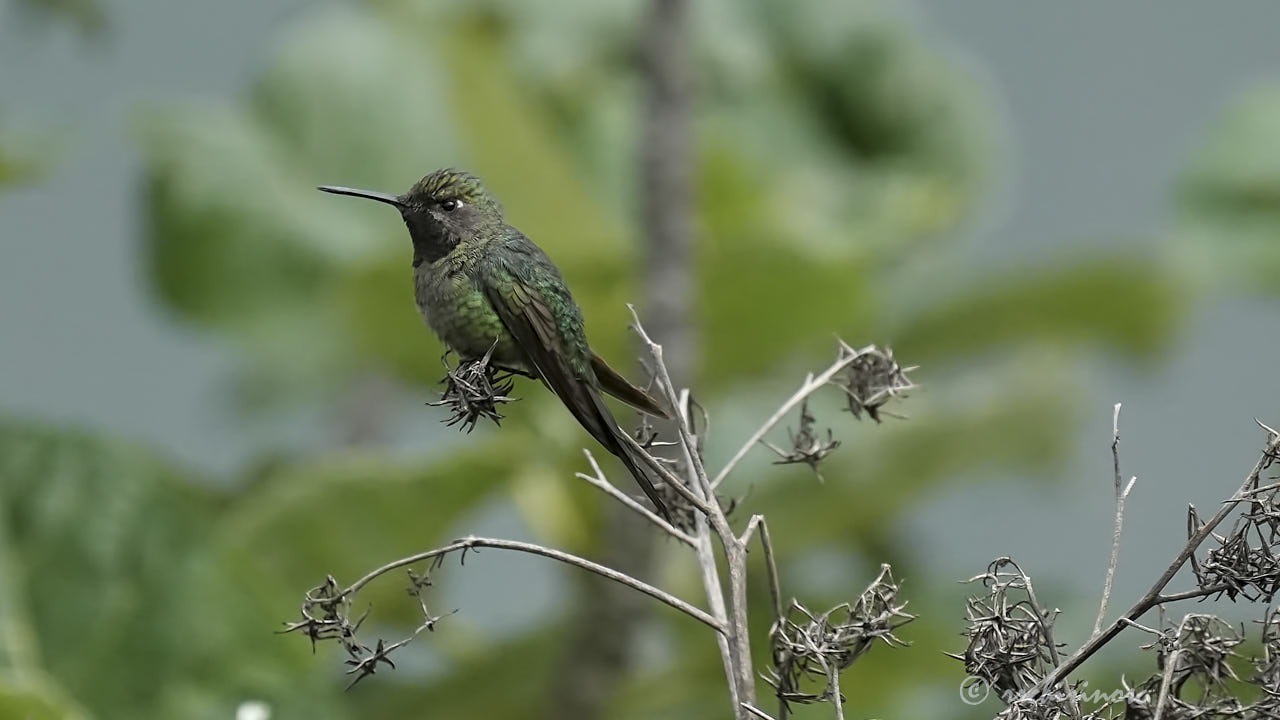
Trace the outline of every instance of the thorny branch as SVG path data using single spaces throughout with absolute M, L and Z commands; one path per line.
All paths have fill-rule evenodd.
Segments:
M 844 603 L 819 614 L 813 613 L 793 598 L 785 615 L 779 617 L 771 629 L 770 636 L 774 668 L 765 674 L 764 680 L 775 689 L 780 702 L 780 717 L 786 718 L 790 703 L 832 702 L 839 719 L 842 713 L 838 674 L 871 648 L 877 640 L 891 646 L 906 645 L 893 632 L 915 618 L 904 611 L 907 603 L 898 601 L 899 588 L 888 565 L 882 565 L 880 573 L 854 603 Z M 815 693 L 804 689 L 805 680 L 820 678 L 824 681 L 821 691 Z
M 1188 541 L 1162 574 L 1131 608 L 1109 625 L 1103 626 L 1115 570 L 1124 503 L 1135 481 L 1124 482 L 1120 473 L 1118 420 L 1120 405 L 1114 406 L 1112 447 L 1116 504 L 1116 519 L 1109 566 L 1094 632 L 1081 647 L 1062 660 L 1050 630 L 1057 611 L 1049 612 L 1036 600 L 1029 577 L 1009 558 L 997 559 L 979 579 L 989 588 L 987 598 L 968 600 L 968 645 L 963 655 L 952 655 L 964 661 L 968 673 L 986 682 L 1008 706 L 1000 718 L 1065 717 L 1088 719 L 1103 715 L 1083 713 L 1077 701 L 1077 686 L 1066 683 L 1069 674 L 1127 627 L 1136 627 L 1157 637 L 1147 648 L 1157 650 L 1161 672 L 1132 687 L 1125 683 L 1124 718 L 1179 720 L 1186 718 L 1274 718 L 1280 703 L 1280 650 L 1279 609 L 1271 610 L 1263 624 L 1263 656 L 1252 660 L 1254 671 L 1249 681 L 1262 690 L 1262 700 L 1245 705 L 1229 691 L 1228 681 L 1241 682 L 1231 663 L 1244 635 L 1213 615 L 1190 614 L 1174 627 L 1148 628 L 1136 622 L 1147 612 L 1159 606 L 1163 625 L 1165 603 L 1221 595 L 1271 603 L 1280 590 L 1280 483 L 1262 484 L 1262 473 L 1280 459 L 1280 433 L 1258 422 L 1267 434 L 1261 456 L 1238 490 L 1205 522 L 1191 506 L 1187 512 Z M 1165 592 L 1169 582 L 1190 561 L 1197 586 L 1180 592 Z M 1237 507 L 1244 507 L 1226 536 L 1214 532 Z M 1195 555 L 1210 536 L 1216 542 L 1200 560 Z M 1190 687 L 1198 688 L 1194 697 L 1183 690 Z
M 601 490 L 633 511 L 645 518 L 672 537 L 689 546 L 693 546 L 696 542 L 693 537 L 679 528 L 669 523 L 656 513 L 646 507 L 619 489 L 607 479 L 591 451 L 584 448 L 584 453 L 592 470 L 592 474 L 576 473 L 576 476 Z
M 628 586 L 676 609 L 718 631 L 723 631 L 722 624 L 702 610 L 658 588 L 604 566 L 569 553 L 526 542 L 471 536 L 457 540 L 445 546 L 396 560 L 372 571 L 341 592 L 342 596 L 349 597 L 373 580 L 389 571 L 460 551 L 463 558 L 467 552 L 479 548 L 494 548 L 538 555 L 572 565 Z
M 755 705 L 755 677 L 750 648 L 747 601 L 747 558 L 749 542 L 758 534 L 763 552 L 774 620 L 770 638 L 775 666 L 761 675 L 777 690 L 781 720 L 787 717 L 789 702 L 831 701 L 838 719 L 843 717 L 843 699 L 839 690 L 839 674 L 879 640 L 888 645 L 903 645 L 893 632 L 909 620 L 888 565 L 858 599 L 821 612 L 810 611 L 793 598 L 785 607 L 772 542 L 763 515 L 753 515 L 739 535 L 729 520 L 737 501 L 718 496 L 715 489 L 753 447 L 793 409 L 800 407 L 799 429 L 791 434 L 792 452 L 776 450 L 786 462 L 804 462 L 813 468 L 838 445 L 829 431 L 822 441 L 806 399 L 828 383 L 842 389 L 850 412 L 878 419 L 881 406 L 914 387 L 888 351 L 869 346 L 857 351 L 841 341 L 834 364 L 808 380 L 764 423 L 713 480 L 704 467 L 702 453 L 707 417 L 688 392 L 675 388 L 663 360 L 662 347 L 651 340 L 637 319 L 634 327 L 648 353 L 657 390 L 677 413 L 676 442 L 662 442 L 651 429 L 642 428 L 638 438 L 620 434 L 631 450 L 661 481 L 657 487 L 670 498 L 675 521 L 670 523 L 610 482 L 589 450 L 585 453 L 591 472 L 577 475 L 695 552 L 707 600 L 706 610 L 639 579 L 579 556 L 532 543 L 471 536 L 385 564 L 344 588 L 332 577 L 306 594 L 299 621 L 287 623 L 284 632 L 301 632 L 313 640 L 337 640 L 348 652 L 353 684 L 384 665 L 395 667 L 389 656 L 423 630 L 432 630 L 441 618 L 429 612 L 423 594 L 446 557 L 455 553 L 463 563 L 468 552 L 488 548 L 539 555 L 605 577 L 657 600 L 712 628 L 721 652 L 735 718 L 769 717 Z M 349 614 L 354 597 L 372 581 L 392 571 L 426 563 L 427 569 L 421 576 L 410 569 L 410 594 L 419 599 L 424 621 L 410 636 L 395 642 L 378 641 L 371 648 L 355 639 L 365 614 L 352 621 Z M 449 371 L 441 402 L 453 411 L 449 422 L 471 430 L 481 416 L 500 421 L 496 406 L 511 400 L 511 371 L 491 365 L 489 354 Z M 675 461 L 657 458 L 647 449 L 672 444 L 680 450 Z M 802 680 L 821 677 L 824 689 L 813 694 L 800 688 Z M 695 409 L 702 412 L 701 433 L 694 422 Z M 717 543 L 721 550 L 724 572 L 714 550 Z
M 809 375 L 799 389 L 778 408 L 765 422 L 738 450 L 712 480 L 713 488 L 719 486 L 756 444 L 760 442 L 789 412 L 815 392 L 830 383 L 842 389 L 846 395 L 849 410 L 858 418 L 864 412 L 878 421 L 878 409 L 893 398 L 901 396 L 915 387 L 906 375 L 916 368 L 899 366 L 893 358 L 891 349 L 881 350 L 872 345 L 856 350 L 841 341 L 837 361 L 817 376 Z
M 408 593 L 418 599 L 423 619 L 410 636 L 389 644 L 380 638 L 374 648 L 361 644 L 355 635 L 368 615 L 368 609 L 352 623 L 349 616 L 351 595 L 339 589 L 337 581 L 329 575 L 325 582 L 307 591 L 301 610 L 302 620 L 286 624 L 281 633 L 302 632 L 311 640 L 313 651 L 318 640 L 337 640 L 350 657 L 345 663 L 351 667 L 346 673 L 355 676 L 346 687 L 350 689 L 366 676 L 375 674 L 381 662 L 395 669 L 390 654 L 406 644 L 423 631 L 434 631 L 436 623 L 443 617 L 432 614 L 428 608 L 423 593 L 430 585 L 430 571 L 419 576 L 410 569 Z
M 1100 648 L 1121 632 L 1126 626 L 1125 621 L 1135 621 L 1148 611 L 1171 598 L 1162 594 L 1167 585 L 1201 545 L 1236 506 L 1247 500 L 1259 504 L 1258 497 L 1249 491 L 1259 487 L 1259 478 L 1263 470 L 1270 467 L 1280 452 L 1280 435 L 1263 425 L 1268 434 L 1261 457 L 1249 473 L 1240 487 L 1207 522 L 1189 527 L 1189 540 L 1162 574 L 1142 597 L 1122 616 L 1100 633 L 1096 633 L 1081 647 L 1044 678 L 1030 693 L 1038 695 L 1055 686 Z M 1223 592 L 1224 588 L 1217 584 L 1207 586 L 1202 584 L 1196 590 L 1183 594 L 1178 598 L 1203 597 Z

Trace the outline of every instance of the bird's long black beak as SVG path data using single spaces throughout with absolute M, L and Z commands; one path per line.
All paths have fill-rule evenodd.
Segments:
M 398 196 L 385 193 L 339 186 L 319 186 L 317 189 L 328 193 L 351 196 L 369 199 L 398 207 L 403 207 L 404 203 Z

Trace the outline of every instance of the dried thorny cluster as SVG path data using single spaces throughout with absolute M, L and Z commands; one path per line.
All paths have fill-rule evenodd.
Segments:
M 799 430 L 789 432 L 792 448 L 789 452 L 767 441 L 761 441 L 781 458 L 774 464 L 791 464 L 802 463 L 808 465 L 822 481 L 822 476 L 818 469 L 818 464 L 840 446 L 840 441 L 834 439 L 833 429 L 827 428 L 825 441 L 814 429 L 816 418 L 809 412 L 808 401 L 801 404 Z
M 872 346 L 858 351 L 842 343 L 841 352 L 853 358 L 849 365 L 832 381 L 845 392 L 847 404 L 846 409 L 859 419 L 864 412 L 878 423 L 880 409 L 892 399 L 899 396 L 915 387 L 907 376 L 915 367 L 901 367 L 895 360 L 891 349 L 880 350 Z
M 1280 587 L 1280 529 L 1280 484 L 1258 485 L 1247 490 L 1248 499 L 1229 532 L 1224 536 L 1212 535 L 1218 545 L 1209 550 L 1203 560 L 1190 558 L 1200 588 L 1221 588 L 1220 594 L 1234 600 L 1241 596 L 1249 601 L 1271 603 Z M 1203 525 L 1193 507 L 1188 511 L 1188 535 L 1193 536 Z M 1263 455 L 1262 470 L 1268 470 L 1276 462 L 1278 450 L 1269 446 Z
M 1176 623 L 1165 622 L 1166 606 L 1176 601 L 1222 597 L 1272 603 L 1280 574 L 1276 496 L 1280 484 L 1266 474 L 1280 458 L 1280 435 L 1263 424 L 1267 438 L 1260 458 L 1239 489 L 1207 520 L 1201 520 L 1194 507 L 1188 509 L 1188 542 L 1144 596 L 1112 623 L 1104 625 L 1115 567 L 1124 501 L 1134 483 L 1122 484 L 1119 469 L 1118 405 L 1112 447 L 1115 458 L 1116 533 L 1102 601 L 1093 634 L 1069 656 L 1051 632 L 1057 612 L 1039 604 L 1028 575 L 1010 558 L 996 559 L 983 574 L 970 580 L 984 584 L 986 595 L 969 598 L 967 610 L 967 648 L 956 656 L 983 692 L 973 694 L 976 701 L 990 691 L 1007 706 L 999 718 L 1081 718 L 1123 717 L 1134 720 L 1189 720 L 1193 718 L 1280 719 L 1280 608 L 1270 608 L 1262 624 L 1260 655 L 1249 657 L 1240 654 L 1246 631 L 1210 614 L 1188 614 Z M 1107 694 L 1084 692 L 1087 683 L 1068 681 L 1069 674 L 1126 628 L 1136 628 L 1154 637 L 1142 648 L 1156 652 L 1156 671 L 1140 683 L 1122 682 L 1120 691 Z M 1189 561 L 1196 587 L 1180 592 L 1166 592 L 1167 585 Z M 1160 620 L 1151 628 L 1138 622 L 1146 613 L 1158 609 Z M 1225 536 L 1214 531 L 1234 512 L 1236 518 Z M 1213 546 L 1203 552 L 1201 546 L 1211 539 Z
M 963 634 L 969 640 L 964 653 L 950 655 L 963 661 L 968 674 L 981 680 L 1001 698 L 1015 698 L 1039 683 L 1056 663 L 1058 647 L 1053 640 L 1052 627 L 1058 611 L 1045 609 L 1038 603 L 1030 580 L 1018 564 L 1006 556 L 993 561 L 985 572 L 965 582 L 980 583 L 988 590 L 985 596 L 969 598 L 966 605 L 967 627 Z
M 837 363 L 844 366 L 827 381 L 841 390 L 845 397 L 847 410 L 860 419 L 864 414 L 880 423 L 880 409 L 890 401 L 903 396 L 915 387 L 908 375 L 915 367 L 902 367 L 894 359 L 891 349 L 882 350 L 872 345 L 856 350 L 841 341 L 838 351 Z M 833 429 L 826 428 L 825 435 L 817 429 L 817 420 L 809 410 L 807 396 L 800 406 L 800 416 L 797 429 L 789 431 L 790 449 L 784 449 L 761 438 L 761 442 L 779 457 L 774 464 L 807 464 L 822 481 L 822 476 L 817 466 L 840 446 L 840 441 L 835 439 Z
M 785 615 L 776 621 L 770 631 L 773 667 L 764 674 L 765 681 L 774 688 L 777 696 L 784 703 L 843 702 L 839 689 L 839 673 L 847 668 L 879 640 L 890 646 L 906 645 L 893 631 L 915 618 L 905 611 L 906 602 L 898 600 L 899 586 L 893 579 L 890 565 L 882 565 L 880 574 L 853 604 L 844 603 L 816 615 L 793 598 Z M 817 692 L 808 692 L 803 688 L 818 679 L 822 688 Z
M 498 425 L 504 416 L 497 411 L 499 406 L 517 399 L 510 395 L 514 386 L 513 372 L 491 365 L 492 347 L 489 351 L 479 359 L 463 360 L 455 367 L 449 367 L 449 352 L 441 358 L 447 374 L 441 381 L 445 386 L 440 399 L 427 404 L 434 406 L 447 406 L 452 413 L 444 422 L 448 426 L 458 425 L 469 434 L 481 418 L 488 418 Z
M 431 585 L 430 572 L 439 567 L 445 556 L 442 554 L 433 559 L 427 572 L 420 574 L 408 569 L 409 584 L 406 592 L 417 599 L 422 615 L 422 621 L 410 635 L 392 643 L 379 638 L 372 647 L 357 641 L 357 633 L 370 612 L 367 608 L 356 620 L 351 621 L 351 598 L 357 588 L 340 589 L 338 583 L 331 575 L 321 584 L 307 591 L 301 609 L 301 620 L 287 623 L 282 633 L 300 632 L 309 638 L 314 649 L 317 641 L 336 640 L 347 654 L 348 675 L 353 676 L 347 686 L 348 690 L 365 677 L 375 674 L 381 664 L 396 668 L 390 655 L 425 630 L 432 632 L 442 616 L 433 615 L 428 609 L 424 594 Z
M 336 640 L 348 654 L 352 684 L 392 662 L 389 654 L 441 619 L 430 612 L 423 597 L 431 573 L 448 554 L 491 548 L 543 556 L 600 575 L 658 600 L 713 629 L 720 652 L 735 718 L 773 718 L 756 705 L 756 677 L 763 677 L 777 690 L 779 720 L 787 718 L 790 703 L 830 701 L 838 719 L 843 717 L 838 675 L 877 643 L 902 645 L 894 631 L 910 620 L 888 564 L 858 599 L 816 614 L 792 598 L 784 610 L 779 578 L 765 517 L 755 514 L 737 531 L 730 519 L 739 502 L 716 491 L 752 449 L 763 443 L 788 462 L 802 462 L 814 467 L 840 445 L 829 429 L 821 433 L 807 403 L 810 396 L 830 384 L 840 389 L 853 416 L 879 419 L 884 405 L 914 387 L 890 351 L 870 346 L 858 350 L 840 342 L 835 361 L 821 373 L 810 376 L 743 444 L 718 473 L 708 473 L 702 456 L 710 419 L 687 390 L 676 390 L 662 361 L 661 347 L 651 341 L 637 322 L 635 328 L 648 350 L 654 385 L 679 418 L 664 429 L 670 439 L 645 423 L 630 439 L 631 449 L 652 472 L 674 518 L 668 521 L 608 480 L 589 450 L 585 454 L 593 472 L 576 475 L 650 521 L 658 531 L 690 548 L 701 571 L 706 610 L 641 580 L 584 558 L 549 547 L 512 540 L 471 537 L 390 562 L 343 589 L 332 577 L 306 594 L 299 621 L 286 624 L 285 632 L 302 632 L 313 641 Z M 364 614 L 353 621 L 349 612 L 361 588 L 391 570 L 426 565 L 422 576 L 410 571 L 409 593 L 419 601 L 423 621 L 409 636 L 392 643 L 380 640 L 370 645 L 356 639 Z M 448 422 L 471 430 L 481 417 L 499 421 L 498 406 L 509 401 L 513 383 L 509 370 L 493 366 L 488 355 L 448 370 L 442 399 L 437 403 L 452 410 Z M 773 667 L 760 674 L 751 664 L 746 583 L 748 546 L 757 538 L 764 557 L 773 608 Z M 790 432 L 791 450 L 776 448 L 765 437 L 794 411 L 800 412 L 798 430 Z M 821 681 L 822 689 L 811 693 L 801 686 Z
M 1124 701 L 1126 715 L 1136 718 L 1154 718 L 1158 714 L 1163 718 L 1245 717 L 1246 708 L 1233 694 L 1227 683 L 1240 681 L 1228 660 L 1239 657 L 1234 650 L 1245 641 L 1243 631 L 1214 616 L 1205 614 L 1188 614 L 1176 626 L 1159 629 L 1142 628 L 1154 636 L 1154 640 L 1142 648 L 1156 651 L 1158 665 L 1162 670 L 1130 690 Z

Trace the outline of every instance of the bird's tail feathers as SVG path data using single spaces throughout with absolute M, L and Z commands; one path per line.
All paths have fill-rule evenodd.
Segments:
M 583 426 L 606 450 L 618 457 L 663 518 L 671 521 L 671 515 L 643 465 L 643 461 L 636 457 L 629 445 L 619 435 L 625 431 L 620 427 L 605 403 L 603 397 L 597 389 L 588 385 L 583 384 L 577 386 L 585 397 L 581 398 L 582 402 L 570 402 L 568 398 L 562 398 L 567 406 Z
M 633 384 L 612 368 L 599 356 L 599 355 L 592 353 L 591 367 L 603 390 L 605 392 L 637 410 L 662 419 L 670 419 L 671 415 L 660 403 L 646 392 Z

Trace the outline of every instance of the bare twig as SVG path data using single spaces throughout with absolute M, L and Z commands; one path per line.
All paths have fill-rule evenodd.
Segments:
M 619 436 L 642 461 L 658 474 L 660 478 L 670 486 L 696 509 L 705 515 L 712 512 L 710 504 L 689 488 L 688 484 L 680 479 L 668 468 L 661 462 L 647 451 L 639 442 L 626 433 L 620 433 Z
M 745 530 L 739 540 L 742 545 L 748 545 L 754 533 L 758 530 L 765 562 L 774 616 L 775 621 L 781 619 L 783 612 L 780 583 L 771 541 L 766 521 L 763 515 L 757 514 L 751 517 Z
M 695 553 L 708 606 L 711 612 L 724 627 L 730 627 L 722 583 L 717 565 L 706 515 L 697 514 L 694 523 L 696 540 Z M 727 633 L 720 633 L 716 638 L 724 669 L 731 701 L 737 714 L 743 703 L 738 686 L 735 654 Z
M 737 538 L 716 498 L 713 484 L 709 479 L 691 429 L 691 423 L 686 406 L 682 404 L 662 359 L 662 347 L 651 339 L 644 330 L 634 307 L 629 306 L 635 321 L 633 327 L 653 358 L 657 382 L 669 405 L 677 409 L 679 416 L 676 420 L 686 465 L 691 475 L 690 480 L 703 496 L 706 521 L 719 538 L 724 552 L 729 584 L 728 621 L 728 637 L 734 676 L 732 683 L 738 685 L 733 707 L 736 715 L 742 716 L 741 703 L 755 703 L 754 675 L 752 669 L 747 611 L 746 562 L 746 548 Z
M 827 672 L 832 704 L 834 709 L 836 720 L 844 720 L 843 703 L 843 698 L 840 691 L 839 680 L 839 668 L 832 667 L 828 667 Z
M 1165 663 L 1166 665 L 1161 682 L 1159 692 L 1156 703 L 1154 720 L 1161 720 L 1166 705 L 1174 671 L 1177 665 L 1177 661 L 1179 657 L 1180 650 L 1175 649 L 1166 659 Z
M 740 707 L 761 720 L 776 720 L 765 712 L 755 706 L 748 703 L 741 703 Z
M 720 485 L 755 445 L 774 427 L 785 418 L 788 413 L 812 394 L 823 387 L 841 371 L 847 367 L 857 358 L 856 354 L 840 356 L 834 363 L 816 377 L 810 374 L 795 393 L 789 398 L 750 436 L 717 474 L 712 481 L 713 488 Z
M 1136 480 L 1136 476 L 1132 477 L 1127 484 L 1122 485 L 1119 456 L 1119 417 L 1122 403 L 1115 403 L 1113 414 L 1113 434 L 1111 446 L 1113 458 L 1115 502 L 1115 516 L 1111 550 L 1099 610 L 1095 620 L 1092 634 L 1097 635 L 1101 630 L 1109 605 L 1118 560 L 1124 513 L 1124 506 L 1128 496 Z
M 698 448 L 698 444 L 692 434 L 692 424 L 687 405 L 681 403 L 679 394 L 674 386 L 665 366 L 662 347 L 650 338 L 644 329 L 634 305 L 627 305 L 634 319 L 633 327 L 646 347 L 654 361 L 656 379 L 670 406 L 677 409 L 676 425 L 686 456 L 686 460 L 697 481 L 696 486 L 703 492 L 704 498 L 709 504 L 709 509 L 715 509 L 714 495 L 707 486 L 707 476 Z
M 696 544 L 694 538 L 671 524 L 608 481 L 598 463 L 589 449 L 584 448 L 583 452 L 592 468 L 594 474 L 576 473 L 577 477 L 600 489 L 633 511 L 642 516 L 674 538 L 692 547 Z
M 1185 591 L 1175 593 L 1163 594 L 1158 595 L 1155 599 L 1154 604 L 1157 605 L 1189 599 L 1196 599 L 1210 596 L 1227 589 L 1228 585 L 1223 584 L 1195 588 Z
M 718 632 L 726 632 L 723 623 L 705 611 L 667 592 L 610 568 L 566 552 L 526 542 L 471 536 L 467 536 L 442 547 L 412 555 L 387 564 L 372 571 L 341 591 L 341 597 L 350 597 L 376 578 L 390 571 L 456 552 L 464 552 L 477 548 L 494 548 L 538 555 L 572 565 L 622 584 L 662 602 L 705 624 Z
M 749 521 L 747 526 L 739 540 L 742 545 L 748 545 L 753 534 L 758 531 L 765 561 L 774 618 L 774 627 L 781 626 L 784 611 L 782 605 L 780 581 L 767 525 L 763 515 L 755 514 Z M 785 720 L 790 712 L 785 698 L 779 697 L 779 719 Z
M 1023 577 L 1025 581 L 1025 591 L 1032 607 L 1037 608 L 1036 619 L 1041 628 L 1051 663 L 1056 666 L 1061 662 L 1058 650 L 1058 645 L 1054 638 L 1052 620 L 1060 611 L 1056 608 L 1052 611 L 1048 611 L 1037 599 L 1033 585 L 1028 577 L 1023 572 Z M 1068 709 L 1072 718 L 1079 718 L 1081 713 L 1076 693 L 1067 693 Z M 1022 573 L 1020 566 L 1017 572 Z
M 781 405 L 744 443 L 712 480 L 712 487 L 716 488 L 724 481 L 755 445 L 762 443 L 765 436 L 792 410 L 805 402 L 810 395 L 828 384 L 835 384 L 845 392 L 851 412 L 860 417 L 863 412 L 878 420 L 878 408 L 892 398 L 914 387 L 906 374 L 915 368 L 903 368 L 899 366 L 888 349 L 882 351 L 872 344 L 856 350 L 841 340 L 836 360 L 826 369 L 816 376 L 809 374 L 798 390 Z M 804 438 L 809 441 L 809 454 L 824 454 L 835 448 L 832 444 L 825 445 L 815 438 Z M 842 372 L 847 372 L 849 376 L 836 381 Z M 796 455 L 798 461 L 808 461 Z M 782 452 L 784 459 L 790 456 Z

